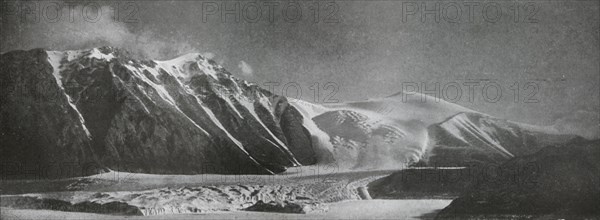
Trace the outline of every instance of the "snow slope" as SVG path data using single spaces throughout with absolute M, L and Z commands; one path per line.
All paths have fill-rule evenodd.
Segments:
M 304 125 L 311 128 L 312 133 L 317 135 L 325 147 L 332 152 L 333 161 L 343 168 L 352 169 L 380 169 L 401 168 L 417 163 L 433 165 L 463 165 L 473 162 L 500 162 L 518 155 L 532 154 L 548 144 L 561 144 L 575 137 L 571 135 L 563 135 L 549 128 L 503 120 L 451 103 L 418 93 L 403 94 L 398 93 L 388 97 L 358 102 L 319 105 L 298 101 L 291 102 L 310 120 L 304 120 Z
M 473 111 L 442 100 L 435 100 L 431 97 L 419 94 L 407 95 L 397 94 L 389 97 L 358 102 L 342 103 L 323 105 L 319 105 L 298 101 L 291 102 L 302 112 L 305 117 L 313 119 L 304 121 L 305 127 L 311 127 L 312 133 L 317 135 L 325 147 L 331 151 L 334 159 L 342 168 L 357 169 L 386 169 L 402 167 L 419 161 L 426 151 L 430 141 L 427 131 L 429 125 L 442 121 L 451 116 L 460 112 L 471 112 Z M 330 143 L 324 143 L 327 139 Z

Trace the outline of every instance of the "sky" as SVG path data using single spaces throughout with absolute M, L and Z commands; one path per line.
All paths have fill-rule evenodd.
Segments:
M 357 101 L 388 96 L 403 90 L 428 93 L 493 116 L 537 125 L 552 126 L 589 137 L 599 137 L 600 119 L 599 1 L 474 1 L 396 1 L 382 0 L 368 1 L 356 0 L 334 1 L 230 1 L 137 1 L 130 2 L 88 1 L 70 6 L 60 1 L 33 2 L 29 1 L 3 2 L 0 18 L 1 35 L 0 52 L 22 49 L 43 48 L 51 50 L 81 49 L 106 45 L 124 48 L 141 58 L 165 60 L 190 52 L 200 52 L 213 59 L 240 78 L 274 89 L 275 93 L 319 103 Z

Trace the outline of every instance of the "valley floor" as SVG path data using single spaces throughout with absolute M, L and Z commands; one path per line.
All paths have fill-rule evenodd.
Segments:
M 2 219 L 37 219 L 42 217 L 46 219 L 164 219 L 229 219 L 234 218 L 249 219 L 371 219 L 378 218 L 382 219 L 433 218 L 436 212 L 448 205 L 452 201 L 447 199 L 371 200 L 365 187 L 369 183 L 392 173 L 398 170 L 360 171 L 340 170 L 332 166 L 309 166 L 292 168 L 280 175 L 162 175 L 111 172 L 88 177 L 54 180 L 5 180 L 1 182 L 2 202 Z M 283 204 L 290 203 L 300 204 L 307 213 L 303 214 L 270 212 L 243 211 L 259 201 Z M 127 210 L 133 209 L 138 215 L 122 215 L 122 213 L 111 213 L 111 207 L 98 207 L 97 204 L 105 204 L 116 201 Z M 96 203 L 72 207 L 87 202 Z M 99 212 L 93 209 L 104 209 Z
M 2 219 L 74 219 L 163 219 L 432 219 L 438 211 L 447 206 L 452 200 L 361 200 L 357 201 L 347 201 L 331 203 L 327 212 L 319 212 L 304 214 L 296 214 L 242 211 L 234 211 L 210 213 L 190 214 L 157 215 L 151 216 L 130 216 L 104 215 L 87 213 L 67 212 L 44 210 L 22 210 L 7 208 L 2 208 Z

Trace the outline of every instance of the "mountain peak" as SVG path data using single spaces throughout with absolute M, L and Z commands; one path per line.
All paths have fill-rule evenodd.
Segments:
M 219 78 L 217 73 L 229 73 L 224 71 L 223 67 L 219 65 L 214 61 L 207 58 L 201 53 L 188 53 L 175 58 L 170 60 L 160 61 L 156 61 L 156 63 L 167 69 L 174 69 L 178 73 L 180 77 L 183 77 L 185 81 L 189 81 L 192 76 L 205 74 L 215 79 Z

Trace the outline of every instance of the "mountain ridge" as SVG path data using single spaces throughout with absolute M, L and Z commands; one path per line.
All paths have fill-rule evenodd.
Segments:
M 90 161 L 98 164 L 83 173 L 74 175 L 92 174 L 103 169 L 119 170 L 122 163 L 132 172 L 164 173 L 217 173 L 230 174 L 241 173 L 272 174 L 284 171 L 287 167 L 316 164 L 334 163 L 341 169 L 384 169 L 401 167 L 421 162 L 430 155 L 435 146 L 445 145 L 444 140 L 437 140 L 434 135 L 445 130 L 437 128 L 461 113 L 467 113 L 478 117 L 465 119 L 474 125 L 477 134 L 490 134 L 480 129 L 499 128 L 502 121 L 485 114 L 442 100 L 423 101 L 421 97 L 400 98 L 396 95 L 366 101 L 320 105 L 276 95 L 258 86 L 237 78 L 215 62 L 195 52 L 165 61 L 137 60 L 121 49 L 109 47 L 101 47 L 87 50 L 47 51 L 40 49 L 7 52 L 0 57 L 3 83 L 12 88 L 21 88 L 22 94 L 2 88 L 2 143 L 9 143 L 2 147 L 2 159 L 6 161 L 38 161 L 34 158 L 45 157 L 44 162 L 55 160 Z M 501 144 L 513 142 L 523 137 L 519 134 L 507 138 L 505 142 L 489 145 L 512 157 L 515 149 Z M 478 144 L 476 138 L 466 144 L 473 148 Z M 476 118 L 492 125 L 473 123 Z M 532 129 L 513 123 L 520 130 Z M 55 100 L 49 99 L 48 93 L 56 94 Z M 70 151 L 81 152 L 75 155 L 68 155 Z M 37 88 L 40 82 L 48 88 Z M 41 122 L 43 126 L 38 123 L 40 119 L 54 119 Z M 27 106 L 36 106 L 26 112 Z

